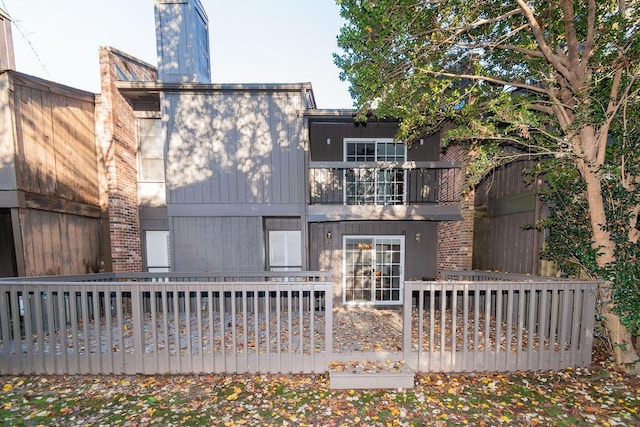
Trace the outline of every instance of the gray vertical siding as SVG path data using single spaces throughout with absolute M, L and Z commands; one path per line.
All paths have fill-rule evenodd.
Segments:
M 213 272 L 224 271 L 228 272 L 237 271 L 263 271 L 265 266 L 264 235 L 261 217 L 209 217 L 176 217 L 170 219 L 172 244 L 173 266 L 174 271 L 200 271 Z
M 172 240 L 173 271 L 260 271 L 265 269 L 265 217 L 276 216 L 300 217 L 304 211 L 304 170 L 305 148 L 303 142 L 302 102 L 301 91 L 253 90 L 210 90 L 212 91 L 171 93 L 166 94 L 167 115 L 172 118 L 167 125 L 167 209 Z M 301 226 L 298 218 L 296 229 Z
M 312 161 L 344 161 L 343 142 L 344 138 L 394 138 L 398 129 L 397 123 L 383 123 L 371 122 L 365 127 L 360 126 L 356 127 L 353 123 L 342 123 L 312 122 L 309 127 L 310 135 L 310 152 Z M 412 143 L 407 151 L 407 160 L 422 161 L 439 160 L 440 146 L 440 139 L 437 134 L 424 138 L 424 144 L 420 145 L 419 141 Z M 331 143 L 327 145 L 327 139 L 330 139 Z
M 436 278 L 436 254 L 437 222 L 423 221 L 351 221 L 349 222 L 336 222 L 314 223 L 309 224 L 309 244 L 310 262 L 309 269 L 321 271 L 331 271 L 334 284 L 334 296 L 342 295 L 342 236 L 347 235 L 398 235 L 405 236 L 405 269 L 404 274 L 405 280 L 420 280 Z M 420 242 L 416 241 L 416 233 L 422 234 Z M 327 232 L 331 231 L 331 239 L 327 239 Z
M 192 205 L 197 204 L 301 204 L 304 167 L 304 150 L 301 139 L 303 125 L 298 113 L 302 106 L 301 93 L 237 93 L 209 92 L 205 93 L 167 93 L 168 114 L 172 119 L 168 124 L 167 176 L 168 194 L 168 204 Z
M 484 179 L 476 188 L 473 253 L 473 268 L 481 270 L 496 270 L 514 273 L 538 274 L 535 270 L 539 253 L 536 231 L 525 227 L 536 222 L 536 199 L 533 187 L 523 181 L 523 170 L 534 165 L 533 161 L 518 161 L 497 169 Z

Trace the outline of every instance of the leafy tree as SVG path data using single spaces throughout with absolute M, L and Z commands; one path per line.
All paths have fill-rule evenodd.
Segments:
M 558 221 L 553 226 L 566 226 L 566 233 L 555 236 L 562 241 L 578 233 L 590 243 L 579 248 L 584 256 L 577 262 L 582 270 L 606 280 L 599 291 L 603 299 L 602 311 L 618 362 L 633 370 L 640 359 L 633 347 L 631 332 L 636 333 L 640 308 L 629 302 L 640 278 L 637 266 L 621 259 L 637 252 L 639 233 L 636 227 L 640 210 L 637 193 L 640 182 L 636 154 L 640 148 L 638 133 L 630 125 L 638 120 L 640 61 L 640 0 L 479 0 L 337 0 L 345 23 L 337 39 L 343 52 L 335 56 L 335 62 L 342 70 L 342 79 L 350 81 L 352 94 L 361 112 L 375 108 L 378 116 L 393 116 L 401 119 L 400 137 L 409 141 L 422 133 L 439 129 L 447 122 L 455 125 L 445 134 L 445 143 L 454 140 L 472 141 L 478 150 L 507 145 L 552 160 L 575 183 L 571 188 L 579 203 L 574 206 L 574 217 L 583 219 L 569 226 Z

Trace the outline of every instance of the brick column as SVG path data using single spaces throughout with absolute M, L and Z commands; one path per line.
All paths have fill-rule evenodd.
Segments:
M 459 221 L 443 221 L 438 224 L 437 269 L 438 274 L 443 270 L 470 270 L 472 266 L 474 220 L 474 192 L 470 190 L 461 195 L 460 205 L 463 219 Z M 462 168 L 458 175 L 455 183 L 457 195 L 461 193 L 464 187 L 465 168 L 469 161 L 469 154 L 467 148 L 461 144 L 449 146 L 441 157 L 441 161 L 461 162 Z
M 101 155 L 106 178 L 103 184 L 103 202 L 107 205 L 106 214 L 109 224 L 110 247 L 112 264 L 111 269 L 115 272 L 142 272 L 142 254 L 141 235 L 138 210 L 137 166 L 137 119 L 131 106 L 115 87 L 116 77 L 116 65 L 122 72 L 132 71 L 131 75 L 141 77 L 149 74 L 151 80 L 155 80 L 156 72 L 154 68 L 134 58 L 110 48 L 102 47 L 100 53 L 101 94 L 98 125 Z

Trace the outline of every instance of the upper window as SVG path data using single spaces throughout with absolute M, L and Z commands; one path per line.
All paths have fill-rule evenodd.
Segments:
M 404 192 L 406 178 L 405 169 L 391 167 L 358 167 L 345 170 L 345 203 L 349 205 L 384 205 L 403 204 L 405 200 Z M 350 162 L 404 162 L 406 158 L 406 146 L 400 142 L 396 142 L 391 139 L 345 139 L 345 161 Z
M 139 163 L 138 178 L 140 182 L 164 182 L 164 146 L 162 136 L 162 128 L 160 119 L 145 119 L 138 119 L 139 129 Z

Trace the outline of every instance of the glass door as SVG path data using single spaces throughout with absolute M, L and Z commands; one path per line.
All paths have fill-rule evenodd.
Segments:
M 404 257 L 404 236 L 344 236 L 344 253 L 344 303 L 370 303 L 382 305 L 402 304 Z

